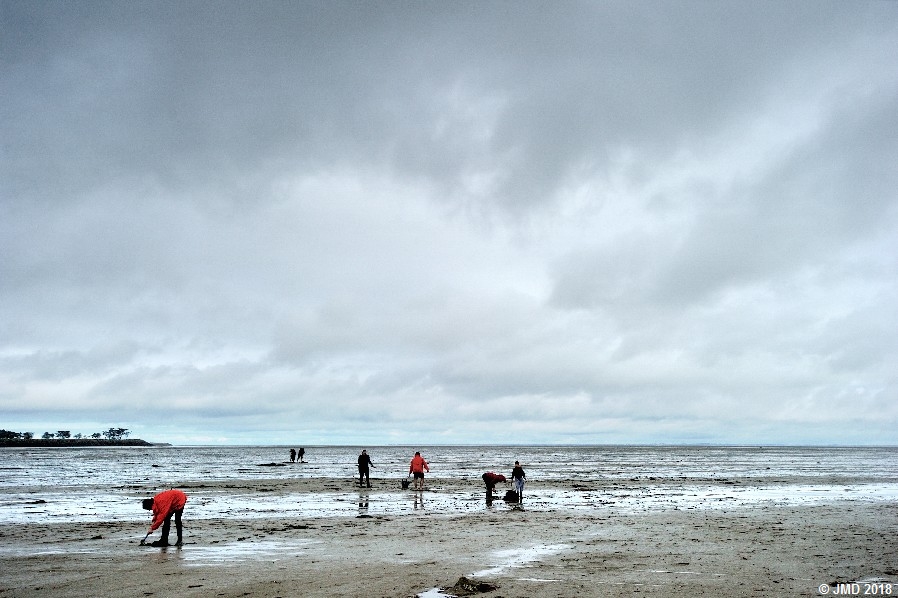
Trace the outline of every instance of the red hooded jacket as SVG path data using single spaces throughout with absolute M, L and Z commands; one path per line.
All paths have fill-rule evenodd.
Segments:
M 176 511 L 183 509 L 186 505 L 187 497 L 183 491 L 175 489 L 171 489 L 160 493 L 154 496 L 152 509 L 153 517 L 150 531 L 157 529 L 164 521 L 167 517 Z

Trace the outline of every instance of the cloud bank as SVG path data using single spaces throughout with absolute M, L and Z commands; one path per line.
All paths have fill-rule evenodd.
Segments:
M 797 2 L 759 6 L 733 2 L 372 4 L 332 3 L 41 3 L 6 1 L 1 4 L 0 223 L 0 427 L 17 431 L 96 431 L 115 425 L 150 440 L 180 443 L 631 443 L 651 442 L 895 444 L 898 413 L 898 69 L 898 7 L 890 3 Z

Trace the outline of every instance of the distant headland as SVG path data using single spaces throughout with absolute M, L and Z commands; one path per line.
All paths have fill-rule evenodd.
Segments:
M 20 439 L 0 439 L 0 447 L 85 447 L 96 446 L 100 447 L 121 446 L 170 446 L 170 443 L 153 443 L 140 439 L 121 439 L 117 440 L 101 438 L 101 439 L 88 438 L 74 439 L 49 439 L 33 438 L 28 440 Z
M 109 428 L 108 430 L 87 435 L 79 433 L 73 435 L 70 431 L 62 430 L 55 433 L 45 432 L 40 438 L 35 438 L 32 432 L 14 432 L 6 430 L 0 430 L 0 447 L 79 447 L 100 446 L 104 447 L 113 446 L 171 446 L 167 443 L 153 443 L 140 439 L 128 439 L 129 430 L 124 428 Z

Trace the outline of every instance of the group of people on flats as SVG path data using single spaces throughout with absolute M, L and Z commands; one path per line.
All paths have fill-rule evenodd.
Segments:
M 140 543 L 144 545 L 147 539 L 157 528 L 162 527 L 160 539 L 151 543 L 152 546 L 168 546 L 171 520 L 175 519 L 178 546 L 182 545 L 182 516 L 188 497 L 182 490 L 170 489 L 142 501 L 143 508 L 152 511 L 152 521 L 148 532 Z M 429 471 L 429 464 L 417 450 L 410 462 L 408 475 L 413 477 L 414 490 L 424 490 L 424 473 Z M 522 502 L 523 492 L 526 476 L 525 472 L 518 461 L 515 461 L 511 474 L 514 491 L 509 491 L 504 499 L 509 502 Z M 374 465 L 366 449 L 362 451 L 358 458 L 359 486 L 371 488 L 370 470 Z M 508 482 L 504 475 L 486 471 L 482 476 L 486 489 L 486 500 L 488 505 L 492 503 L 495 484 Z M 297 452 L 291 448 L 291 461 L 296 460 Z M 300 449 L 298 456 L 301 460 L 306 450 Z M 407 487 L 407 482 L 403 482 L 403 487 Z
M 410 462 L 408 475 L 413 476 L 414 490 L 423 490 L 424 484 L 424 473 L 429 471 L 429 465 L 417 450 Z M 519 462 L 516 460 L 511 474 L 514 491 L 513 497 L 506 495 L 506 500 L 510 502 L 518 502 L 522 501 L 526 474 Z M 371 487 L 369 467 L 374 467 L 373 463 L 366 450 L 362 450 L 358 458 L 359 482 L 360 487 Z M 494 490 L 497 483 L 504 483 L 508 480 L 504 475 L 491 472 L 487 472 L 481 475 L 486 487 L 486 499 L 488 504 L 492 503 Z M 402 487 L 408 487 L 405 482 Z
M 429 465 L 417 450 L 410 463 L 408 475 L 413 476 L 414 490 L 423 490 L 424 484 L 424 473 L 429 471 Z M 362 451 L 358 458 L 359 486 L 370 488 L 370 470 L 374 465 L 366 449 Z M 516 460 L 511 474 L 515 495 L 515 502 L 522 500 L 526 474 L 519 462 Z M 487 492 L 487 502 L 492 503 L 492 493 L 499 482 L 507 482 L 507 478 L 503 475 L 492 472 L 486 472 L 482 476 Z
M 290 450 L 290 463 L 297 462 L 304 463 L 304 459 L 305 449 L 301 447 L 298 451 L 292 448 Z
M 523 492 L 526 476 L 525 472 L 518 461 L 515 461 L 514 467 L 511 474 L 514 491 L 509 491 L 504 499 L 509 502 L 522 502 L 523 498 Z M 486 486 L 486 501 L 488 505 L 492 503 L 493 499 L 493 491 L 497 483 L 508 481 L 504 475 L 491 472 L 486 472 L 481 476 Z
M 429 472 L 429 465 L 417 450 L 410 463 L 408 476 L 413 476 L 415 489 L 423 490 L 424 472 Z M 369 468 L 375 467 L 366 449 L 362 451 L 358 458 L 359 484 L 360 487 L 366 486 L 371 488 L 370 477 L 370 472 Z M 407 483 L 403 483 L 403 487 L 407 487 Z

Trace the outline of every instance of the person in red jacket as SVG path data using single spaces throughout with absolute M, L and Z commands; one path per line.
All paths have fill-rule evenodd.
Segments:
M 491 505 L 493 501 L 493 491 L 497 483 L 507 481 L 504 475 L 491 472 L 485 472 L 482 476 L 486 486 L 486 499 L 487 505 Z
M 161 524 L 162 528 L 160 540 L 152 542 L 151 546 L 168 546 L 171 520 L 174 515 L 177 537 L 176 546 L 182 545 L 182 514 L 188 497 L 182 490 L 172 489 L 162 492 L 149 499 L 144 499 L 142 505 L 144 509 L 152 511 L 153 517 L 151 525 L 141 544 L 145 544 L 146 540 Z
M 424 473 L 425 471 L 429 472 L 429 466 L 420 453 L 416 451 L 414 456 L 410 463 L 409 473 L 413 475 L 414 481 L 414 490 L 423 490 L 424 482 Z

